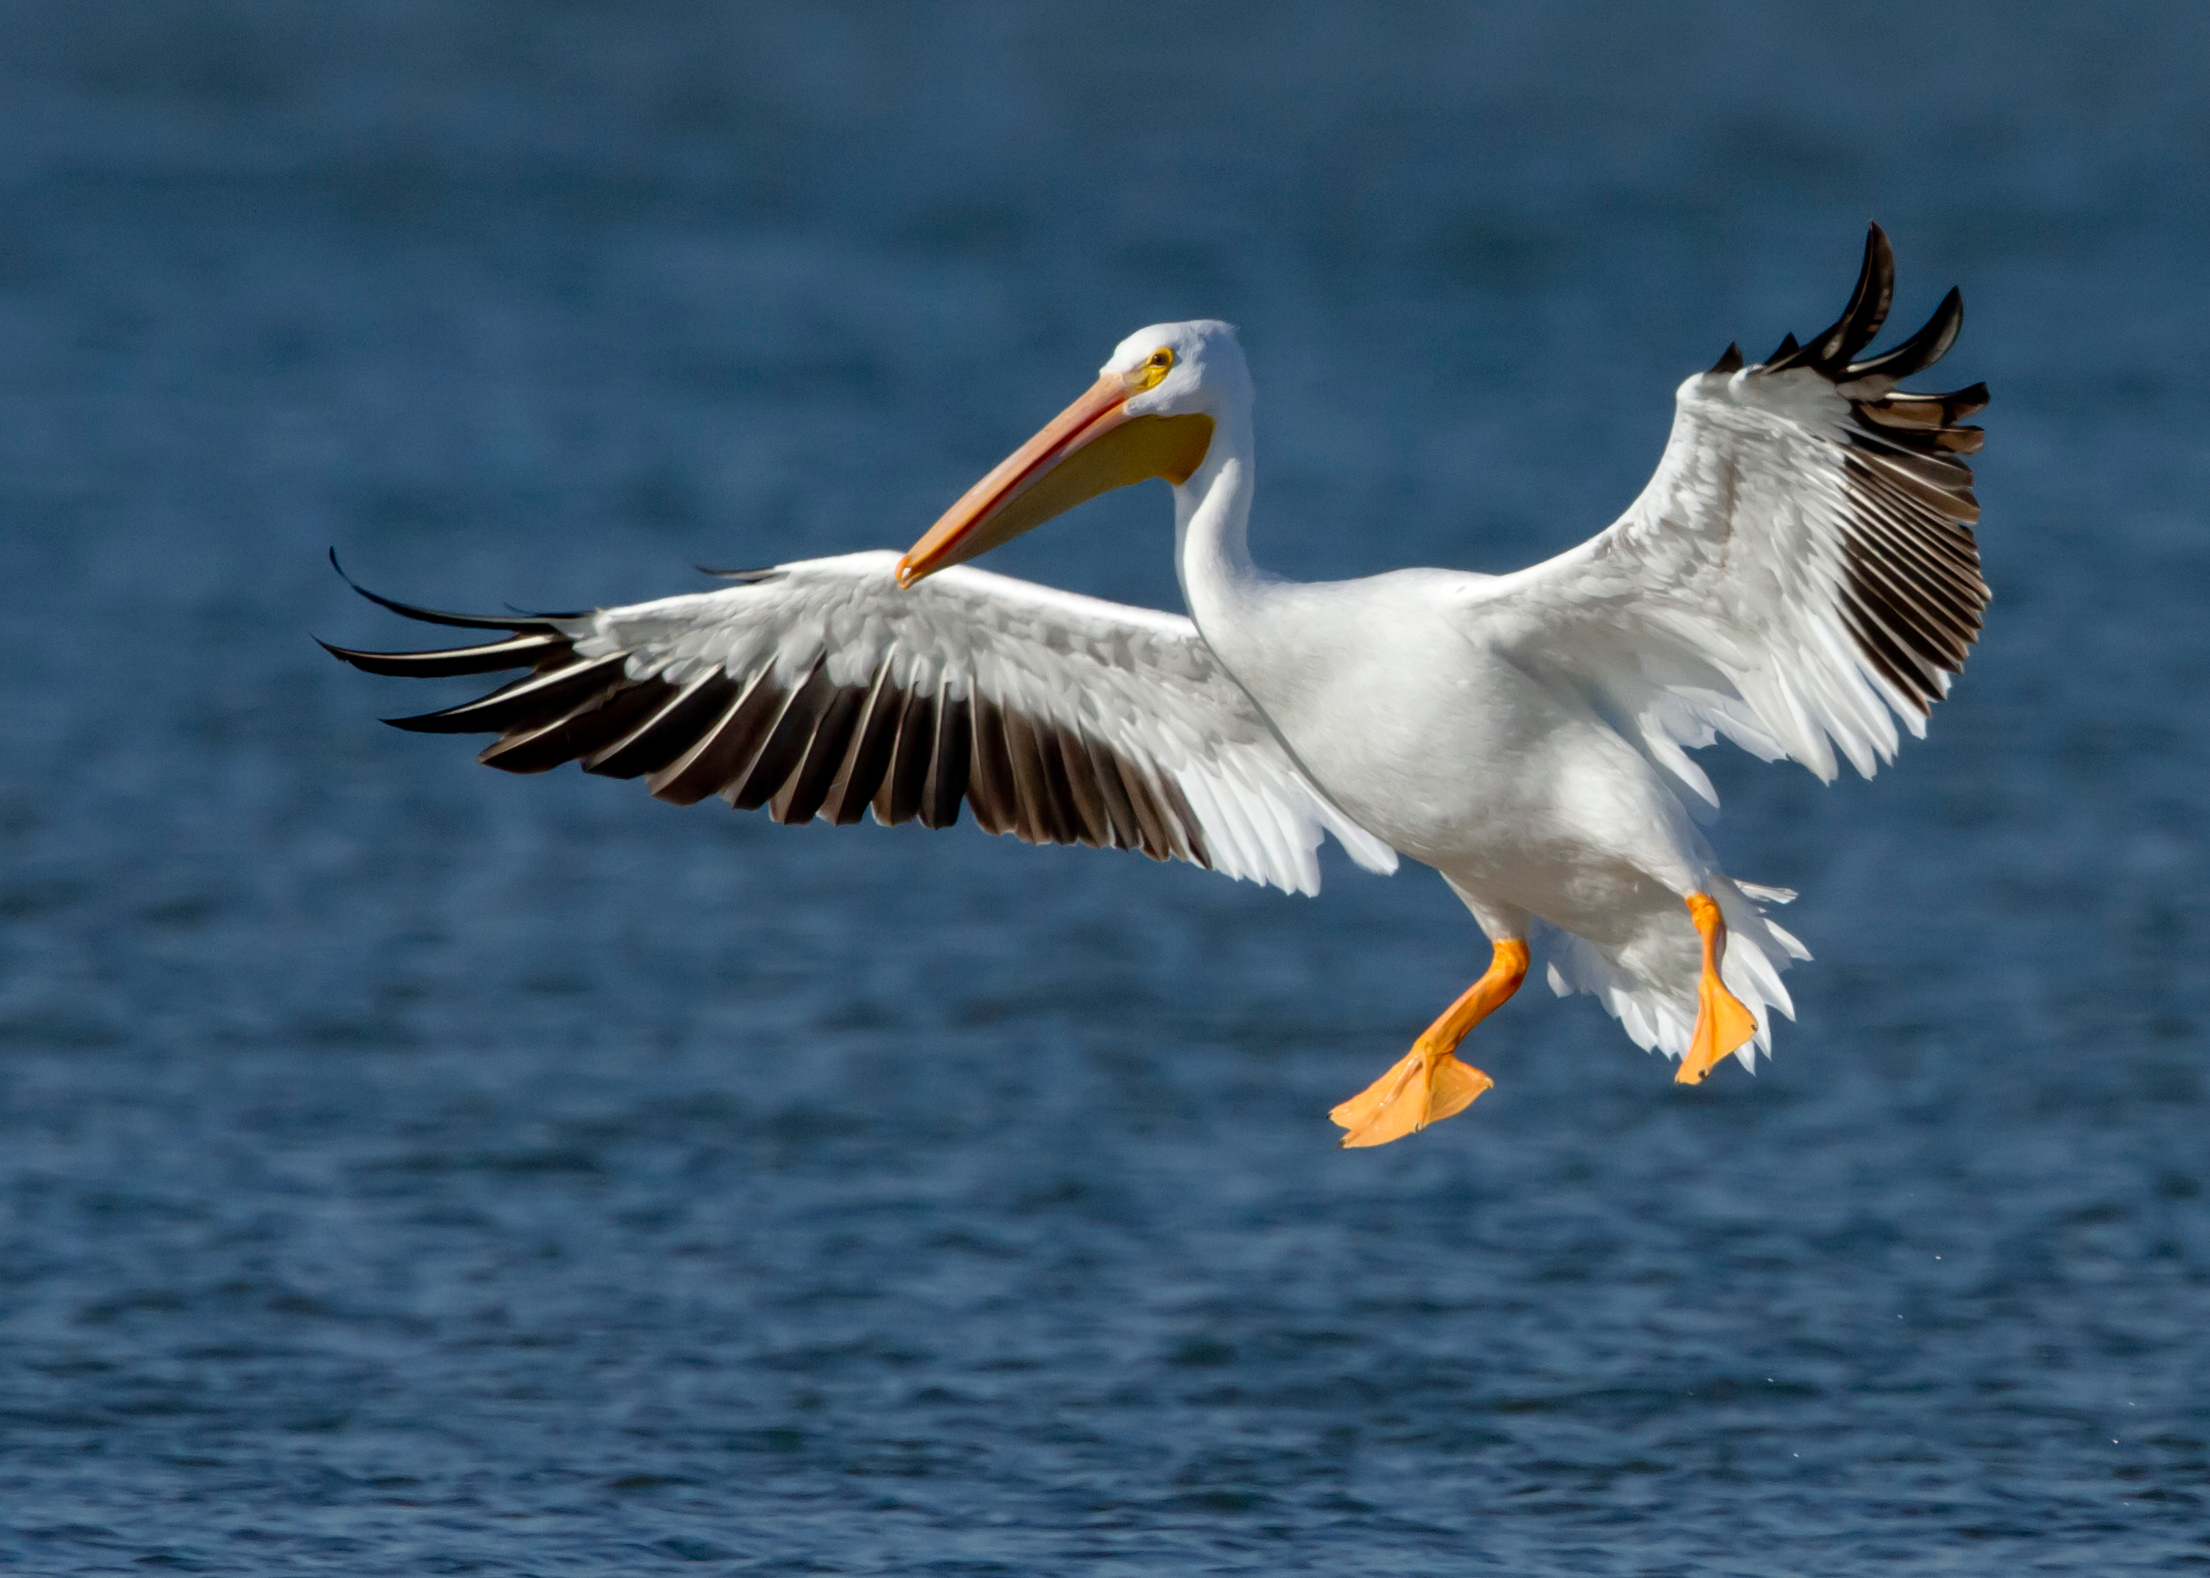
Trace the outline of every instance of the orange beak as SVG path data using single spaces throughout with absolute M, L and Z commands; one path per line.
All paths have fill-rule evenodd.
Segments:
M 1214 426 L 1209 415 L 1129 416 L 1125 405 L 1137 389 L 1125 374 L 1107 373 L 1065 410 L 968 490 L 900 560 L 895 571 L 900 586 L 909 587 L 940 569 L 977 557 L 1100 493 L 1154 477 L 1166 477 L 1178 486 L 1202 463 Z

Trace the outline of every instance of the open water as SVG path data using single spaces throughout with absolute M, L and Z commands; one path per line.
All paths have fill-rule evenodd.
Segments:
M 2210 15 L 2197 6 L 1140 7 L 114 3 L 0 13 L 0 675 L 0 1560 L 36 1573 L 1962 1574 L 2191 1572 L 2210 1567 L 2210 941 L 2206 84 Z M 516 781 L 373 720 L 435 700 L 334 666 L 307 638 L 406 643 L 327 572 L 327 545 L 374 587 L 443 606 L 571 607 L 696 587 L 690 568 L 904 543 L 1146 320 L 1210 313 L 1241 321 L 1262 392 L 1258 553 L 1286 574 L 1525 563 L 1603 525 L 1647 475 L 1683 373 L 1826 322 L 1847 292 L 1868 216 L 1895 237 L 1903 328 L 1961 283 L 1971 319 L 1946 373 L 1995 388 L 1981 470 L 1992 623 L 1933 736 L 1868 785 L 1713 752 L 1731 868 L 1805 893 L 1787 918 L 1816 951 L 1771 1067 L 1680 1091 L 1590 1003 L 1524 993 L 1477 1041 L 1498 1088 L 1466 1116 L 1387 1151 L 1339 1155 L 1324 1110 L 1379 1070 L 1486 957 L 1476 931 L 1430 873 L 1375 880 L 1335 858 L 1317 903 L 1120 857 L 914 829 L 794 829 L 569 773 Z M 1004 568 L 1171 606 L 1164 493 L 1135 489 L 1024 539 Z

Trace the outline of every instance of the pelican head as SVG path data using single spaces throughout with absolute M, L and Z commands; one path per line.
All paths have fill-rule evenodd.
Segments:
M 1179 488 L 1205 463 L 1217 422 L 1249 408 L 1251 379 L 1232 325 L 1216 320 L 1195 320 L 1144 327 L 1120 342 L 1090 389 L 966 492 L 899 561 L 896 573 L 900 585 L 909 587 L 931 573 L 980 555 L 1105 491 L 1161 476 Z

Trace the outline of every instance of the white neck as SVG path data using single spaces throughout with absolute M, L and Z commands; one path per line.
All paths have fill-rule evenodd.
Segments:
M 1254 490 L 1252 425 L 1248 409 L 1220 415 L 1203 464 L 1175 490 L 1177 571 L 1186 604 L 1194 621 L 1217 648 L 1217 633 L 1235 625 L 1267 578 L 1255 568 L 1248 553 L 1247 532 Z

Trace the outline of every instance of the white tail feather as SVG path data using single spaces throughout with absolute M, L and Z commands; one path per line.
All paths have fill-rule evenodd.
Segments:
M 1675 923 L 1655 916 L 1640 936 L 1614 951 L 1552 926 L 1538 928 L 1550 986 L 1559 997 L 1585 991 L 1599 1000 L 1637 1045 L 1677 1060 L 1686 1052 L 1694 1029 L 1700 952 L 1684 907 Z M 1757 1034 L 1734 1055 L 1753 1073 L 1758 1052 L 1770 1057 L 1772 1013 L 1794 1019 L 1794 1005 L 1780 977 L 1791 961 L 1811 957 L 1799 940 L 1765 918 L 1749 895 L 1754 890 L 1714 874 L 1709 883 L 1728 926 L 1728 942 L 1720 973 L 1725 984 L 1756 1017 Z

